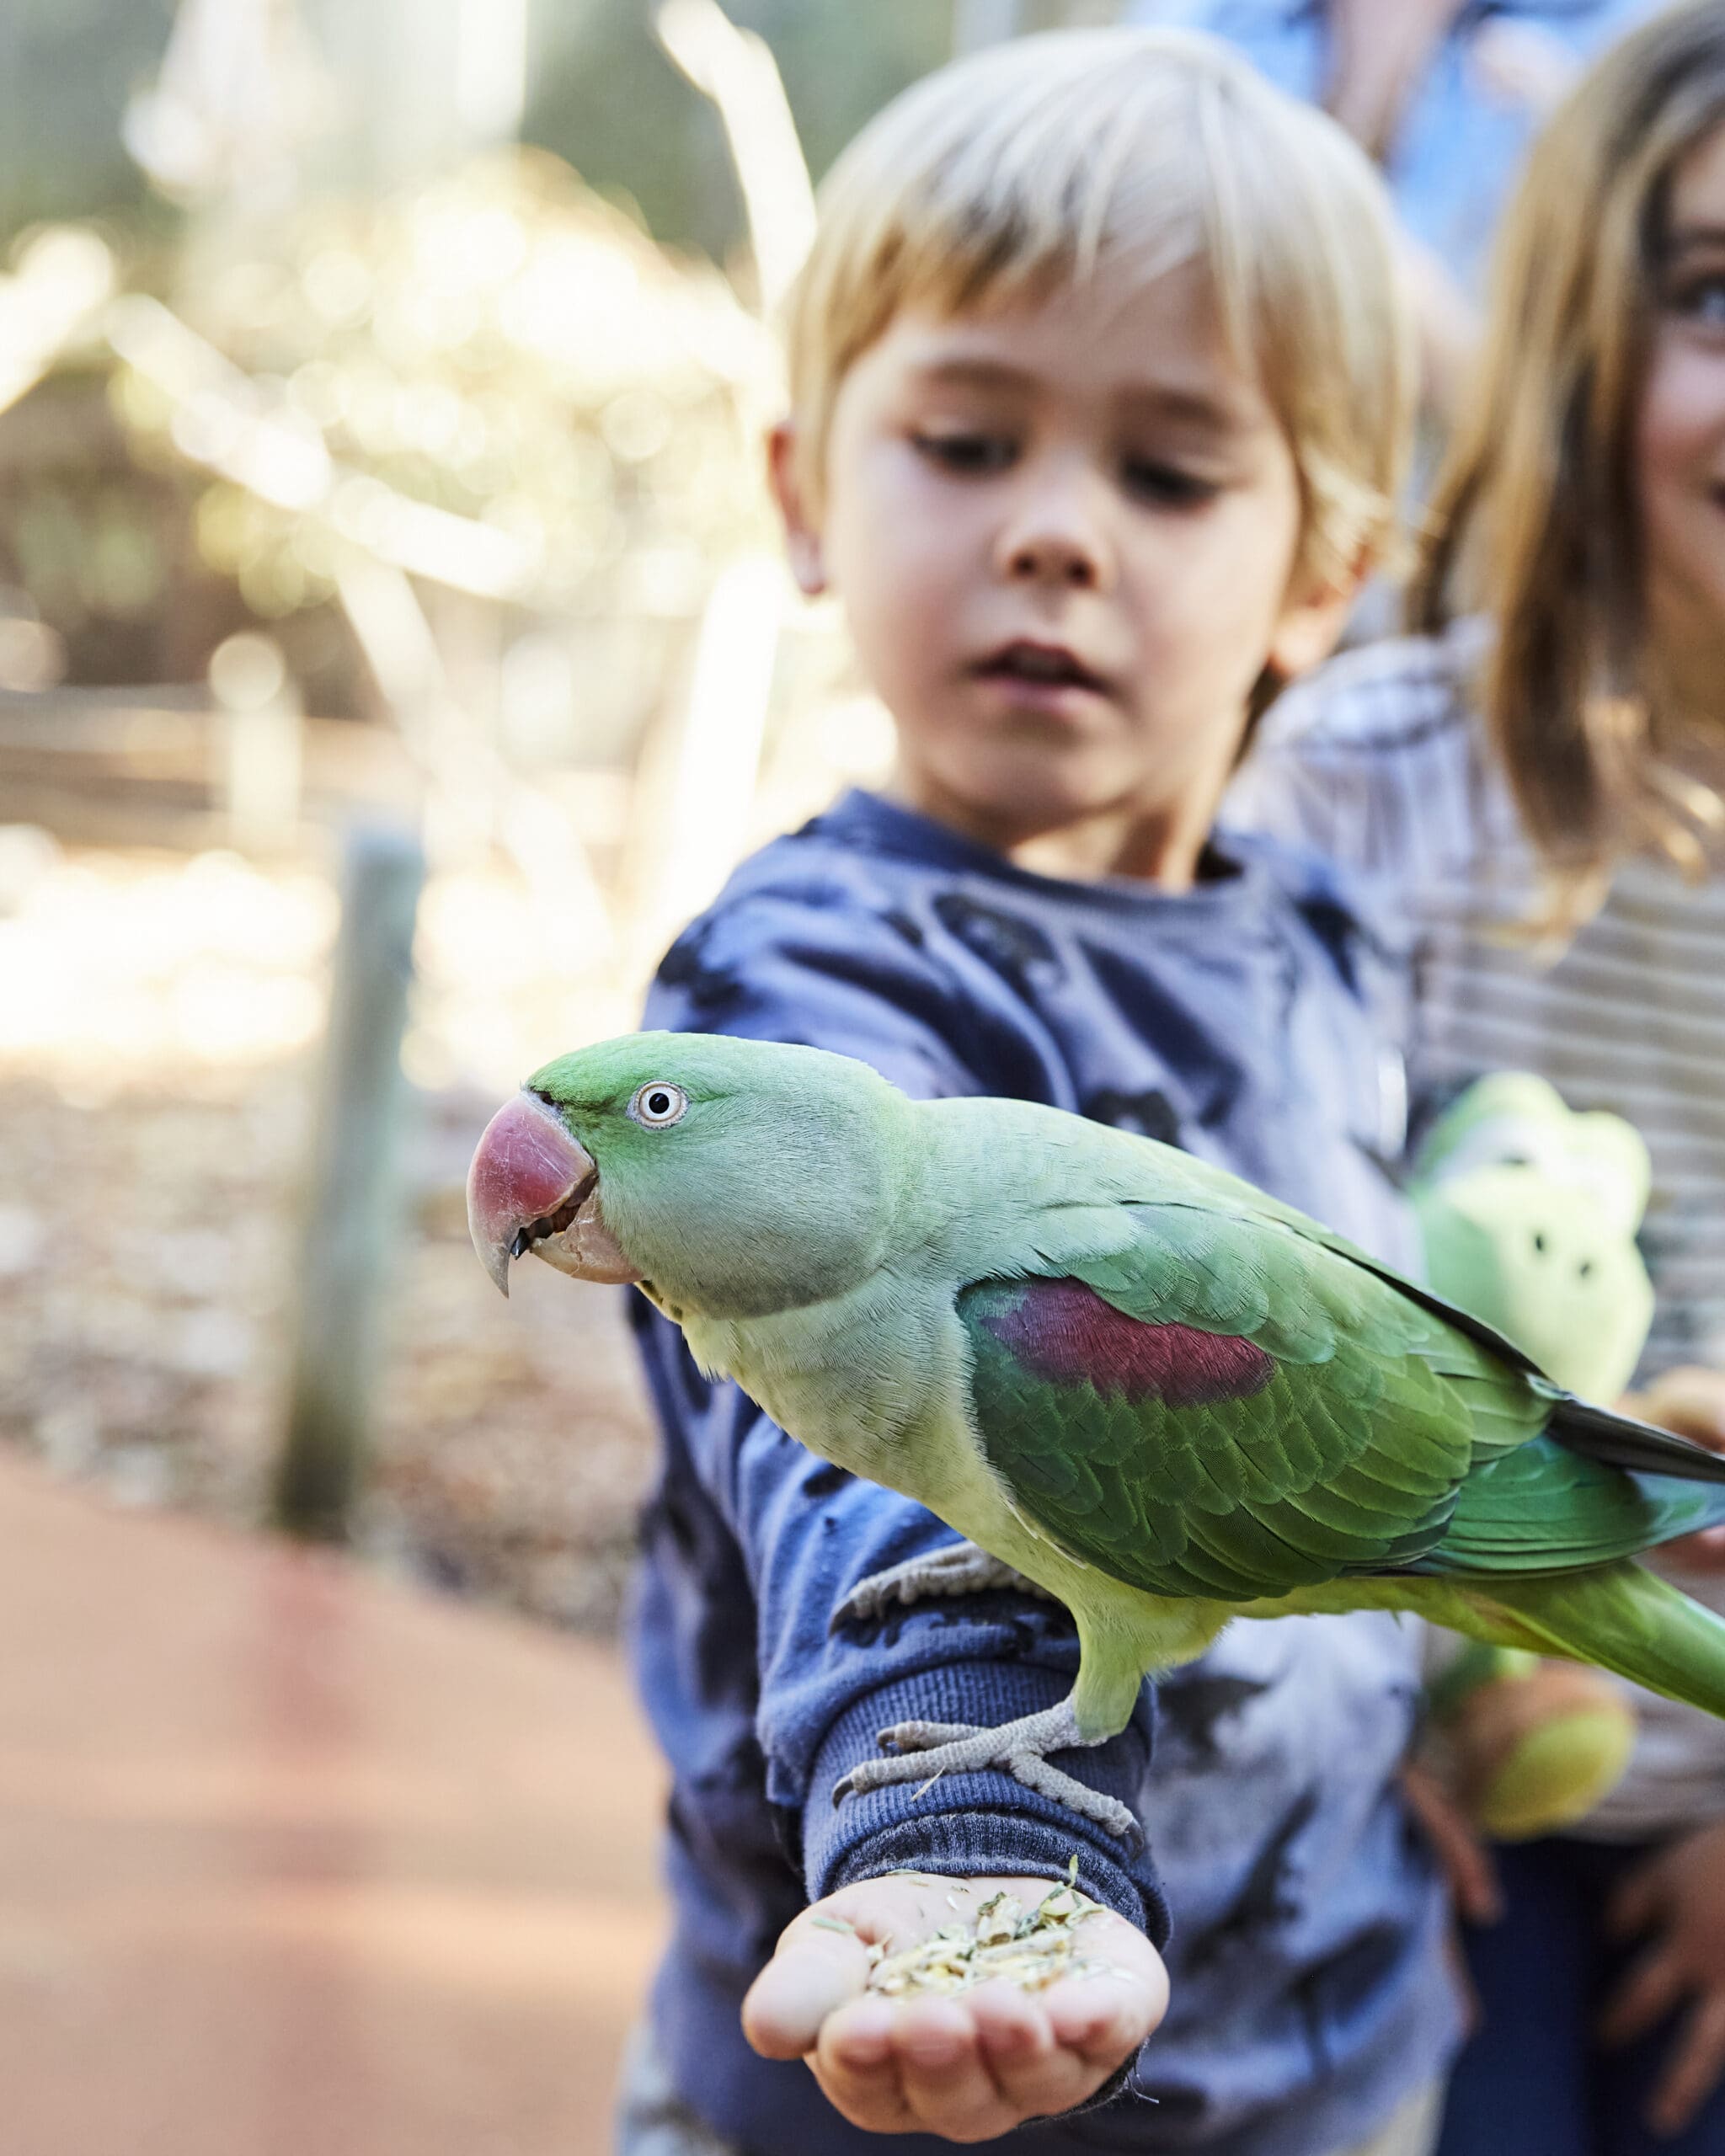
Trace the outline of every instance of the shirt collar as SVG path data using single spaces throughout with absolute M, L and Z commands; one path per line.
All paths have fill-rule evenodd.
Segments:
M 1582 19 L 1604 13 L 1600 0 L 1467 0 L 1448 35 L 1472 29 L 1485 21 L 1498 16 L 1529 16 L 1566 21 Z M 1286 0 L 1283 15 L 1289 28 L 1321 23 L 1328 13 L 1327 0 Z

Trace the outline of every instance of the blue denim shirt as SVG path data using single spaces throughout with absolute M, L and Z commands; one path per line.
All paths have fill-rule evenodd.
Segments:
M 1561 89 L 1595 54 L 1662 4 L 1662 0 L 1472 0 L 1462 8 L 1407 104 L 1384 173 L 1407 232 L 1437 255 L 1466 290 L 1478 294 L 1498 218 L 1540 122 Z M 1322 0 L 1132 0 L 1124 17 L 1135 24 L 1178 26 L 1210 32 L 1241 49 L 1279 88 L 1308 102 L 1322 103 L 1331 68 L 1327 13 Z
M 633 1637 L 644 1697 L 673 1769 L 668 1860 L 676 1928 L 654 1993 L 655 2041 L 680 2095 L 721 2133 L 759 2156 L 879 2156 L 880 2143 L 837 2117 L 804 2068 L 755 2058 L 737 2025 L 742 1993 L 804 1900 L 900 1865 L 937 1873 L 1063 1873 L 1076 1850 L 1085 1887 L 1167 1944 L 1174 2003 L 1118 2101 L 1012 2137 L 1026 2156 L 1202 2148 L 1225 2156 L 1323 2156 L 1368 2134 L 1413 2086 L 1439 2071 L 1455 2035 L 1455 2009 L 1441 1957 L 1442 1897 L 1396 1790 L 1418 1692 L 1414 1636 L 1376 1616 L 1236 1624 L 1204 1661 L 1162 1682 L 1154 1758 L 1149 1695 L 1119 1738 L 1062 1763 L 1140 1812 L 1149 1846 L 1138 1858 L 1077 1817 L 998 1774 L 948 1776 L 924 1793 L 903 1785 L 833 1806 L 832 1785 L 899 1719 L 996 1723 L 1055 1704 L 1071 1687 L 1077 1646 L 1065 1614 L 1037 1600 L 991 1594 L 828 1630 L 835 1604 L 864 1575 L 952 1536 L 920 1507 L 814 1458 L 730 1386 L 702 1381 L 676 1330 L 632 1299 L 665 1439 L 665 1468 L 649 1514 Z M 1169 1139 L 1247 1176 L 1405 1265 L 1408 1225 L 1381 1163 L 1400 1150 L 1400 1085 L 1381 1027 L 1400 974 L 1356 922 L 1320 864 L 1260 838 L 1219 841 L 1195 889 L 1178 895 L 1126 881 L 1080 885 L 1033 874 L 908 811 L 859 793 L 754 857 L 668 954 L 648 1004 L 649 1024 L 807 1043 L 862 1058 L 913 1095 L 1013 1095 Z M 895 2136 L 901 2156 L 936 2156 L 945 2143 Z

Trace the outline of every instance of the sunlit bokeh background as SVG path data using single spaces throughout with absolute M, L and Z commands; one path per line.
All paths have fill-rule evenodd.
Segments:
M 403 1067 L 401 1167 L 377 1316 L 383 1340 L 345 1538 L 382 1565 L 591 1631 L 614 1625 L 652 1443 L 613 1301 L 530 1278 L 505 1308 L 467 1251 L 460 1182 L 472 1139 L 495 1102 L 549 1054 L 630 1026 L 658 955 L 746 850 L 886 764 L 884 719 L 852 683 L 836 622 L 798 600 L 782 568 L 761 477 L 761 437 L 781 394 L 772 317 L 811 229 L 811 179 L 881 102 L 966 43 L 1109 8 L 932 0 L 4 0 L 11 51 L 0 92 L 0 1438 L 127 1504 L 188 1507 L 238 1524 L 265 1518 L 287 1426 L 296 1312 L 317 1257 L 306 1198 L 330 1086 L 324 1034 L 344 853 L 356 827 L 409 834 L 424 852 Z

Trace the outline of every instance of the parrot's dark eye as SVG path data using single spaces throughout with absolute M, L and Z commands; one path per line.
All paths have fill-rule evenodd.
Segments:
M 651 1081 L 637 1091 L 627 1111 L 631 1118 L 648 1129 L 667 1128 L 681 1120 L 688 1107 L 687 1097 L 681 1088 L 664 1081 Z

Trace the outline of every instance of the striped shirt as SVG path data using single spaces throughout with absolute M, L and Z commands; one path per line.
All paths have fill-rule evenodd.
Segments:
M 1658 1300 L 1638 1382 L 1680 1364 L 1725 1364 L 1725 876 L 1697 884 L 1653 859 L 1625 864 L 1603 909 L 1557 953 L 1506 936 L 1535 895 L 1531 862 L 1507 785 L 1492 763 L 1468 694 L 1486 632 L 1469 622 L 1439 638 L 1392 640 L 1348 653 L 1274 705 L 1228 799 L 1228 820 L 1311 844 L 1354 873 L 1385 931 L 1407 942 L 1416 968 L 1418 1017 L 1410 1049 L 1410 1083 L 1415 1102 L 1439 1101 L 1491 1070 L 1528 1070 L 1549 1078 L 1575 1109 L 1609 1108 L 1634 1123 L 1648 1143 L 1654 1178 L 1642 1242 Z M 1604 1838 L 1642 1838 L 1725 1812 L 1725 1724 L 1640 1693 L 1642 1735 L 1630 1776 L 1586 1825 Z M 1714 1577 L 1680 1582 L 1715 1609 L 1725 1603 L 1725 1581 Z
M 1397 640 L 1350 652 L 1275 706 L 1229 800 L 1230 819 L 1312 844 L 1365 881 L 1389 926 L 1411 937 L 1417 969 L 1418 1015 L 1409 1073 L 1416 1102 L 1443 1098 L 1487 1070 L 1528 1070 L 1548 1077 L 1575 1109 L 1610 1108 L 1637 1126 L 1651 1149 L 1654 1186 L 1642 1241 L 1658 1299 L 1641 1380 L 1680 1363 L 1725 1363 L 1725 877 L 1697 885 L 1652 859 L 1626 863 L 1605 906 L 1560 953 L 1537 950 L 1510 933 L 1535 895 L 1530 862 L 1507 787 L 1489 763 L 1469 705 L 1466 684 L 1482 644 L 1478 624 L 1464 623 L 1442 638 Z

